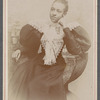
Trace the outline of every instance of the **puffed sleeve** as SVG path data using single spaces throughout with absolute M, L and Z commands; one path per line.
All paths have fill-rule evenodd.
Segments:
M 66 45 L 68 52 L 74 55 L 80 55 L 86 52 L 87 52 L 91 45 L 87 32 L 80 26 L 77 26 L 77 27 L 71 30 L 67 27 L 68 28 L 64 28 L 64 30 L 63 30 L 65 34 L 64 41 Z
M 28 24 L 24 26 L 23 26 L 20 32 L 20 43 L 23 47 L 22 52 L 26 53 L 27 54 L 33 54 L 31 53 L 37 54 L 40 44 L 40 40 L 42 35 L 42 33 L 41 33 L 36 29 L 30 25 Z

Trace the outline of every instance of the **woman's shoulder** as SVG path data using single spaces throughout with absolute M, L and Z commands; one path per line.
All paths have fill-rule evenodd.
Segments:
M 66 24 L 66 27 L 63 29 L 69 28 L 70 31 L 75 35 L 81 36 L 85 38 L 89 38 L 87 30 L 83 27 L 85 26 L 83 26 L 79 23 L 76 21 Z
M 35 49 L 35 48 L 38 48 L 40 44 L 40 40 L 42 36 L 42 33 L 35 28 L 32 25 L 29 24 L 27 24 L 22 27 L 21 31 L 20 31 L 20 38 L 19 41 L 22 46 L 26 47 L 26 48 L 29 48 L 30 50 L 33 50 L 33 48 Z M 36 44 L 37 44 L 37 45 Z M 36 46 L 35 45 L 36 45 Z
M 45 29 L 46 27 L 47 26 L 49 22 L 46 20 L 32 20 L 34 21 L 30 21 L 28 24 L 32 26 L 33 28 L 37 30 L 41 33 L 45 32 L 44 31 L 44 27 Z
M 81 27 L 82 27 L 77 21 L 73 21 L 73 22 L 68 23 L 67 22 L 66 27 L 70 29 L 70 31 L 71 31 L 76 28 Z
M 40 38 L 43 32 L 42 31 L 42 26 L 41 25 L 43 24 L 36 22 L 38 21 L 33 21 L 35 22 L 32 21 L 30 22 L 29 22 L 22 27 L 20 31 L 20 38 L 26 40 L 30 38 L 31 37 L 35 36 Z

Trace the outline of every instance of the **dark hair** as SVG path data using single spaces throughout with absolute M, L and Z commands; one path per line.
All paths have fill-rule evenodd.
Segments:
M 65 9 L 64 12 L 66 14 L 68 10 L 68 1 L 66 0 L 56 0 L 52 3 L 59 2 L 65 5 Z

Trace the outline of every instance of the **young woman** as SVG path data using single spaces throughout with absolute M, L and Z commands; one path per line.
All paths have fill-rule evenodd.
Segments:
M 67 91 L 64 86 L 63 77 L 63 73 L 66 66 L 67 66 L 63 57 L 62 56 L 62 51 L 64 47 L 65 44 L 67 48 L 67 49 L 70 54 L 79 56 L 81 58 L 85 56 L 90 46 L 90 42 L 88 39 L 86 31 L 76 23 L 72 24 L 69 25 L 65 27 L 63 22 L 60 22 L 61 18 L 63 18 L 66 14 L 68 10 L 68 2 L 65 0 L 55 0 L 52 5 L 50 12 L 50 16 L 51 22 L 39 26 L 39 24 L 34 23 L 30 25 L 30 24 L 25 25 L 21 30 L 20 33 L 20 43 L 23 47 L 23 49 L 21 49 L 21 57 L 19 60 L 20 63 L 18 63 L 16 71 L 14 73 L 9 87 L 11 91 L 9 91 L 9 95 L 10 99 L 9 100 L 13 99 L 14 100 L 66 100 L 66 95 Z M 73 27 L 70 26 L 72 25 Z

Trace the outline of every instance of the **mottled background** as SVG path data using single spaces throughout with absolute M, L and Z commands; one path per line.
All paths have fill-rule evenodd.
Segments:
M 69 89 L 82 100 L 93 100 L 93 87 L 94 89 L 93 78 L 94 69 L 93 62 L 93 47 L 94 43 L 93 38 L 94 37 L 96 33 L 94 32 L 94 28 L 93 24 L 94 22 L 93 20 L 95 16 L 93 13 L 93 0 L 69 0 L 69 10 L 66 17 L 66 23 L 72 22 L 75 21 L 79 22 L 88 32 L 91 40 L 92 45 L 89 51 L 89 58 L 87 66 L 85 70 L 81 76 L 76 80 L 73 82 L 69 84 Z M 19 37 L 19 32 L 22 26 L 31 21 L 37 19 L 41 20 L 40 19 L 44 20 L 49 18 L 49 12 L 52 1 L 53 0 L 8 0 L 8 30 L 9 44 L 9 57 L 11 58 L 11 55 L 13 51 L 19 47 L 18 41 Z M 11 67 L 16 67 L 14 66 L 9 66 L 9 73 L 13 71 Z M 12 63 L 14 63 L 13 59 L 10 59 L 9 61 L 9 65 Z

